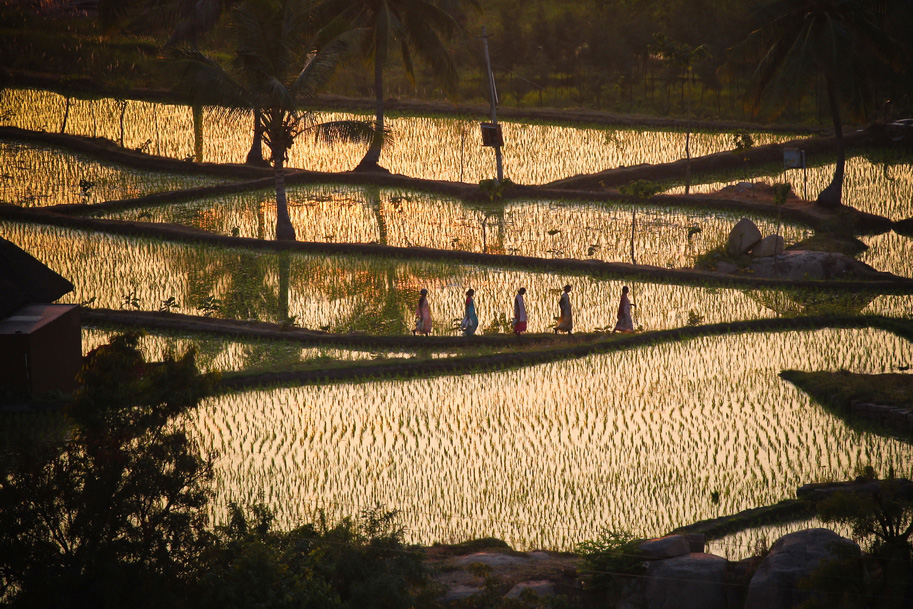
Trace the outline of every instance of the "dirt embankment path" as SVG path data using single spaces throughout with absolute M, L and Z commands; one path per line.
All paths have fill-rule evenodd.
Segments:
M 597 201 L 624 201 L 646 205 L 695 207 L 754 213 L 776 217 L 779 211 L 784 220 L 800 222 L 817 230 L 832 229 L 836 225 L 860 235 L 890 231 L 892 220 L 846 207 L 830 210 L 794 198 L 779 210 L 773 201 L 715 195 L 658 195 L 645 202 L 606 187 L 605 176 L 619 184 L 645 176 L 653 178 L 674 176 L 684 170 L 683 160 L 666 164 L 614 170 L 560 181 L 544 186 L 516 185 L 505 190 L 502 202 L 491 202 L 478 186 L 473 184 L 416 178 L 396 174 L 351 172 L 333 173 L 294 169 L 286 172 L 286 184 L 322 183 L 366 184 L 419 190 L 472 201 L 485 201 L 496 205 L 512 199 L 538 198 Z M 271 169 L 234 164 L 196 163 L 126 149 L 107 139 L 33 131 L 10 127 L 0 127 L 0 139 L 21 140 L 68 148 L 106 160 L 146 170 L 210 176 L 234 181 L 229 183 L 154 194 L 127 200 L 111 201 L 94 205 L 66 205 L 45 209 L 64 214 L 78 214 L 109 211 L 148 205 L 160 205 L 196 198 L 268 188 L 272 186 L 273 174 Z M 752 149 L 758 163 L 769 162 L 769 158 L 782 158 L 782 144 Z M 724 164 L 743 161 L 730 153 L 724 152 L 694 159 L 693 163 Z M 833 138 L 802 140 L 814 145 L 831 146 Z M 855 141 L 873 143 L 881 140 L 857 133 Z
M 788 124 L 764 124 L 748 121 L 709 119 L 685 119 L 648 115 L 626 114 L 583 108 L 524 107 L 502 106 L 498 109 L 499 116 L 506 120 L 551 122 L 558 123 L 580 123 L 611 126 L 649 126 L 673 129 L 726 130 L 819 134 L 828 129 Z M 61 75 L 10 69 L 5 75 L 11 86 L 42 89 L 65 95 L 96 97 L 105 96 L 136 100 L 176 104 L 187 103 L 174 92 L 163 89 L 136 88 L 126 91 L 114 88 L 99 80 L 90 78 L 66 79 L 66 86 L 62 86 Z M 387 98 L 385 102 L 385 112 L 412 115 L 435 115 L 472 117 L 480 121 L 489 120 L 490 108 L 488 104 L 459 103 L 446 101 Z M 377 102 L 372 98 L 355 98 L 337 95 L 317 95 L 316 105 L 319 110 L 337 110 L 374 113 Z
M 810 155 L 835 153 L 837 149 L 837 138 L 830 136 L 821 136 L 793 140 L 755 147 L 743 152 L 725 151 L 687 160 L 683 159 L 673 162 L 653 165 L 647 164 L 609 169 L 593 174 L 579 175 L 551 182 L 547 186 L 551 188 L 592 189 L 617 187 L 638 180 L 658 181 L 684 180 L 690 171 L 691 175 L 728 171 L 736 171 L 748 167 L 772 163 L 782 163 L 784 148 L 800 148 Z M 888 145 L 890 141 L 885 132 L 866 130 L 846 135 L 844 139 L 848 149 Z
M 132 236 L 150 237 L 176 242 L 205 244 L 220 247 L 234 247 L 265 251 L 289 251 L 327 255 L 359 255 L 400 259 L 436 260 L 502 268 L 519 268 L 530 271 L 551 272 L 601 277 L 632 277 L 655 282 L 667 282 L 685 285 L 748 288 L 824 290 L 843 293 L 863 291 L 876 293 L 913 294 L 913 279 L 896 276 L 889 273 L 879 273 L 871 279 L 830 281 L 820 280 L 783 280 L 747 275 L 741 276 L 687 268 L 675 269 L 646 265 L 575 259 L 556 259 L 506 254 L 491 254 L 467 251 L 357 243 L 338 243 L 295 241 L 272 241 L 216 234 L 178 225 L 69 216 L 38 208 L 24 208 L 0 204 L 0 217 L 15 221 Z
M 250 374 L 234 373 L 225 377 L 220 385 L 224 391 L 236 391 L 271 385 L 298 385 L 332 382 L 350 382 L 386 378 L 408 378 L 475 373 L 520 367 L 700 337 L 738 333 L 790 331 L 829 328 L 878 328 L 894 332 L 894 319 L 880 316 L 817 316 L 765 319 L 695 326 L 625 335 L 592 333 L 565 336 L 534 334 L 521 336 L 503 335 L 468 337 L 373 336 L 350 334 L 335 334 L 297 328 L 281 328 L 274 324 L 206 318 L 170 313 L 123 311 L 104 309 L 88 309 L 83 312 L 83 319 L 89 322 L 212 334 L 217 336 L 290 341 L 305 344 L 332 345 L 370 350 L 380 348 L 407 351 L 450 350 L 462 348 L 508 347 L 521 350 L 484 355 L 365 364 L 361 363 L 319 369 L 280 371 Z

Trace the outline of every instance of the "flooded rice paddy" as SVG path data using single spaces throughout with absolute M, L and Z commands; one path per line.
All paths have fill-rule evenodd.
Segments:
M 504 121 L 504 175 L 517 183 L 540 184 L 580 174 L 643 163 L 663 163 L 685 158 L 685 132 L 654 129 L 558 126 Z M 396 143 L 383 152 L 380 163 L 390 171 L 414 177 L 475 183 L 495 175 L 494 153 L 482 147 L 478 124 L 485 116 L 456 118 L 438 117 L 410 117 L 390 115 L 386 125 L 392 129 Z M 72 98 L 67 118 L 66 133 L 109 138 L 129 148 L 143 147 L 147 152 L 182 159 L 195 156 L 193 111 L 190 107 L 110 98 L 87 100 Z M 51 92 L 9 88 L 0 94 L 0 115 L 10 114 L 4 123 L 32 130 L 60 131 L 66 111 L 66 97 Z M 212 162 L 244 162 L 251 145 L 252 117 L 203 110 L 202 160 Z M 305 169 L 336 172 L 351 170 L 365 153 L 365 145 L 326 145 L 303 133 L 290 152 L 289 166 Z M 692 157 L 735 148 L 731 133 L 693 133 L 689 141 Z M 335 112 L 318 112 L 318 121 L 349 120 L 372 120 L 372 115 Z M 789 135 L 753 133 L 757 145 L 792 139 Z
M 865 212 L 883 216 L 896 221 L 913 216 L 913 154 L 895 149 L 876 149 L 861 155 L 852 155 L 846 159 L 843 203 Z M 711 193 L 742 181 L 774 183 L 788 182 L 797 196 L 814 201 L 820 192 L 831 182 L 835 167 L 835 158 L 828 154 L 825 161 L 819 164 L 815 159 L 808 159 L 808 163 L 816 163 L 805 171 L 798 169 L 783 170 L 782 166 L 772 165 L 752 169 L 750 174 L 731 173 L 718 179 L 692 184 L 691 193 Z M 664 192 L 672 194 L 684 193 L 684 186 L 676 186 Z
M 733 226 L 744 214 L 691 209 L 646 207 L 618 203 L 542 201 L 512 201 L 501 204 L 468 204 L 458 200 L 420 192 L 345 185 L 308 185 L 289 188 L 289 211 L 299 241 L 373 243 L 404 247 L 424 247 L 551 258 L 595 259 L 676 268 L 692 266 L 697 256 L 724 243 Z M 272 240 L 275 236 L 275 191 L 265 190 L 107 214 L 109 218 L 182 224 L 221 234 Z M 794 225 L 782 225 L 779 230 L 788 245 L 811 235 L 811 230 Z M 749 214 L 765 235 L 776 232 L 776 221 Z
M 376 505 L 400 509 L 411 540 L 453 542 L 492 534 L 521 549 L 544 548 L 568 549 L 580 540 L 594 537 L 601 526 L 629 530 L 638 535 L 658 535 L 691 522 L 793 497 L 797 487 L 810 481 L 847 479 L 857 465 L 871 463 L 905 473 L 913 460 L 913 445 L 850 429 L 776 374 L 785 368 L 887 372 L 913 360 L 913 344 L 876 330 L 823 330 L 806 332 L 730 335 L 655 346 L 503 372 L 418 380 L 268 390 L 235 394 L 209 400 L 191 423 L 205 446 L 219 452 L 218 505 L 264 499 L 286 523 L 313 516 L 319 508 L 336 517 Z M 720 493 L 719 505 L 710 500 L 714 490 Z
M 115 164 L 97 160 L 90 156 L 59 148 L 0 139 L 0 202 L 25 207 L 40 207 L 63 204 L 93 204 L 110 200 L 129 199 L 157 192 L 185 189 L 225 182 L 217 178 L 137 170 Z
M 92 307 L 157 310 L 173 296 L 179 313 L 276 322 L 295 315 L 299 326 L 336 332 L 366 332 L 374 334 L 405 334 L 411 326 L 419 289 L 428 288 L 436 336 L 454 332 L 454 320 L 461 318 L 465 290 L 475 288 L 481 333 L 504 331 L 512 313 L 513 296 L 519 287 L 527 287 L 526 301 L 531 333 L 551 330 L 561 288 L 571 282 L 576 331 L 591 331 L 613 325 L 622 284 L 630 285 L 636 306 L 635 325 L 652 330 L 680 327 L 691 322 L 711 323 L 773 317 L 784 303 L 750 291 L 712 287 L 695 287 L 630 280 L 611 280 L 475 266 L 447 262 L 403 261 L 380 258 L 286 254 L 178 243 L 0 221 L 0 234 L 72 281 L 76 290 L 66 298 L 76 302 L 90 301 Z M 875 297 L 851 305 L 874 312 L 888 313 L 904 303 L 904 297 Z
M 909 475 L 913 446 L 874 434 L 854 431 L 776 375 L 784 368 L 892 372 L 913 362 L 913 344 L 880 330 L 823 330 L 708 337 L 499 372 L 446 377 L 259 390 L 210 398 L 189 421 L 194 434 L 219 455 L 216 511 L 233 502 L 265 501 L 288 526 L 324 510 L 332 519 L 378 505 L 399 510 L 411 541 L 427 543 L 496 535 L 519 549 L 569 549 L 606 527 L 655 536 L 691 522 L 789 498 L 805 482 L 848 479 L 860 464 Z M 594 331 L 613 325 L 621 285 L 631 286 L 636 326 L 644 330 L 834 311 L 910 316 L 911 296 L 846 295 L 686 286 L 439 262 L 271 252 L 180 243 L 1 221 L 0 234 L 72 281 L 76 290 L 64 300 L 117 309 L 158 310 L 170 302 L 178 313 L 277 322 L 292 317 L 298 326 L 335 332 L 407 334 L 419 288 L 428 288 L 436 335 L 455 334 L 466 288 L 475 288 L 481 334 L 506 331 L 515 290 L 526 286 L 531 333 L 550 331 L 561 286 L 571 282 L 576 331 Z M 631 221 L 635 220 L 634 262 L 679 268 L 722 241 L 737 215 L 619 205 L 530 201 L 476 207 L 440 197 L 388 189 L 326 185 L 291 189 L 291 214 L 301 239 L 429 247 L 549 257 L 631 262 Z M 683 156 L 684 135 L 674 131 L 505 124 L 507 176 L 520 183 L 539 183 L 616 166 L 673 161 Z M 0 198 L 18 205 L 96 202 L 211 183 L 211 179 L 133 172 L 61 150 L 1 141 L 3 171 Z M 403 175 L 476 182 L 492 171 L 491 151 L 479 147 L 476 119 L 394 117 L 397 145 L 383 154 L 382 164 Z M 104 137 L 158 154 L 184 159 L 195 154 L 192 111 L 185 107 L 130 101 L 73 99 L 65 132 Z M 152 331 L 141 340 L 149 356 L 195 347 L 202 368 L 247 372 L 376 357 L 374 353 L 269 341 L 230 340 Z M 272 193 L 258 192 L 125 212 L 116 217 L 183 224 L 222 234 L 272 239 L 275 221 Z M 856 157 L 847 165 L 848 204 L 896 219 L 913 215 L 911 163 Z M 0 93 L 0 115 L 8 125 L 60 131 L 66 98 L 47 92 L 7 90 Z M 250 118 L 203 111 L 203 160 L 239 162 L 247 152 Z M 350 170 L 364 153 L 361 146 L 326 147 L 304 136 L 292 151 L 292 166 L 331 171 Z M 912 240 L 890 233 L 865 239 L 872 248 L 860 257 L 877 269 L 913 277 Z M 710 549 L 735 559 L 751 553 L 758 531 L 720 539 Z M 693 156 L 732 148 L 731 134 L 694 135 Z M 86 351 L 108 340 L 112 329 L 87 327 L 82 336 Z M 809 193 L 827 183 L 829 169 L 809 169 Z M 785 226 L 787 243 L 805 237 L 804 228 Z M 772 221 L 758 219 L 764 233 L 773 231 Z M 754 135 L 758 145 L 782 137 Z M 327 112 L 324 120 L 356 116 Z

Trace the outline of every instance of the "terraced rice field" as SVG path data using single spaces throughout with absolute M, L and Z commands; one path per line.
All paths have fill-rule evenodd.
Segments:
M 627 128 L 595 128 L 504 122 L 504 175 L 517 183 L 540 184 L 571 176 L 626 165 L 671 162 L 685 157 L 685 132 Z M 495 175 L 494 152 L 482 147 L 478 123 L 487 117 L 389 117 L 386 124 L 393 130 L 395 144 L 384 151 L 380 163 L 394 173 L 423 178 L 475 183 Z M 193 113 L 190 107 L 106 98 L 95 100 L 72 99 L 66 126 L 66 133 L 105 137 L 131 148 L 143 147 L 151 153 L 182 159 L 195 156 Z M 7 124 L 33 130 L 60 131 L 66 110 L 66 97 L 51 92 L 9 88 L 0 96 L 0 113 L 11 112 Z M 243 162 L 251 145 L 252 117 L 203 111 L 202 160 L 214 162 Z M 289 163 L 292 167 L 321 171 L 349 171 L 356 165 L 365 152 L 365 145 L 325 145 L 304 133 L 290 152 Z M 692 157 L 734 148 L 732 133 L 693 133 L 689 142 Z M 318 112 L 317 121 L 349 120 L 373 120 L 369 114 Z M 753 133 L 756 145 L 792 139 L 789 135 Z
M 606 527 L 657 536 L 681 525 L 792 497 L 796 487 L 807 482 L 847 479 L 861 464 L 912 475 L 913 445 L 851 429 L 776 375 L 784 368 L 892 372 L 913 362 L 912 343 L 880 330 L 823 330 L 705 337 L 499 372 L 240 392 L 209 399 L 188 423 L 204 447 L 219 452 L 216 516 L 232 501 L 265 501 L 288 526 L 324 510 L 332 520 L 376 505 L 399 510 L 411 541 L 427 543 L 496 535 L 519 549 L 569 549 Z M 292 317 L 299 326 L 342 333 L 407 334 L 419 288 L 428 288 L 436 335 L 455 334 L 466 288 L 475 288 L 481 334 L 505 332 L 515 290 L 526 286 L 531 333 L 550 331 L 561 286 L 571 282 L 576 331 L 593 331 L 612 326 L 622 284 L 631 286 L 637 328 L 650 330 L 837 310 L 909 317 L 912 297 L 688 286 L 442 262 L 286 253 L 170 242 L 3 220 L 0 233 L 75 283 L 68 301 L 115 309 L 157 310 L 170 301 L 178 313 L 277 322 Z M 608 204 L 523 201 L 473 207 L 447 198 L 388 189 L 326 185 L 291 190 L 291 214 L 302 239 L 415 246 L 560 258 L 586 258 L 680 267 L 723 240 L 736 215 Z M 679 132 L 577 128 L 506 123 L 508 175 L 518 182 L 537 183 L 624 164 L 680 159 Z M 0 198 L 22 205 L 97 202 L 213 181 L 128 171 L 73 154 L 3 141 L 0 153 L 7 162 Z M 398 141 L 381 161 L 396 173 L 473 182 L 488 176 L 491 152 L 478 146 L 475 121 L 447 118 L 394 118 Z M 180 158 L 193 154 L 193 121 L 189 108 L 115 100 L 73 100 L 66 131 L 122 139 L 125 146 Z M 142 340 L 150 356 L 194 346 L 204 369 L 259 371 L 335 359 L 369 359 L 371 352 L 154 332 Z M 118 218 L 179 223 L 222 234 L 273 239 L 272 193 L 258 192 L 118 213 Z M 908 216 L 910 162 L 892 166 L 878 177 L 876 163 L 854 159 L 848 172 L 849 196 L 884 201 L 859 208 L 896 218 Z M 0 96 L 0 112 L 29 107 L 29 115 L 14 113 L 7 122 L 31 129 L 59 130 L 65 99 L 50 93 L 6 89 Z M 247 118 L 205 113 L 203 127 L 205 160 L 240 161 L 247 152 Z M 293 166 L 336 171 L 350 169 L 364 152 L 360 147 L 327 149 L 304 138 L 292 153 Z M 913 277 L 909 240 L 892 233 L 866 239 L 872 247 L 862 258 L 877 268 Z M 58 419 L 42 414 L 5 425 L 2 433 L 66 434 Z M 726 537 L 711 548 L 734 559 L 751 553 L 754 538 L 781 528 Z M 694 156 L 732 147 L 730 134 L 698 134 L 691 142 Z M 108 339 L 111 329 L 88 327 L 82 334 L 86 351 Z M 788 243 L 807 236 L 799 226 L 782 227 Z M 771 233 L 775 223 L 761 219 L 762 231 Z M 83 195 L 80 179 L 95 182 Z M 880 190 L 888 175 L 893 189 Z
M 744 214 L 640 206 L 618 203 L 529 200 L 487 205 L 468 204 L 456 199 L 413 191 L 342 185 L 295 186 L 288 193 L 290 214 L 299 241 L 373 243 L 404 247 L 422 247 L 554 258 L 596 259 L 676 268 L 692 266 L 696 256 L 725 243 L 728 233 Z M 181 224 L 221 234 L 264 239 L 275 239 L 275 193 L 270 190 L 221 196 L 151 208 L 134 209 L 104 215 L 108 218 Z M 798 225 L 781 225 L 780 232 L 788 245 L 811 235 L 811 231 Z M 776 232 L 775 220 L 750 215 L 765 235 Z
M 74 282 L 75 290 L 69 298 L 76 303 L 91 300 L 94 307 L 158 310 L 163 302 L 173 297 L 178 304 L 177 312 L 276 322 L 294 315 L 301 327 L 339 332 L 361 331 L 378 334 L 405 334 L 411 326 L 419 289 L 429 289 L 435 335 L 454 333 L 454 320 L 462 316 L 463 295 L 468 288 L 475 288 L 481 333 L 502 331 L 512 312 L 513 297 L 518 287 L 525 287 L 530 332 L 551 331 L 562 286 L 571 282 L 576 330 L 589 331 L 613 325 L 622 284 L 630 284 L 636 305 L 635 323 L 642 328 L 654 330 L 681 327 L 698 318 L 705 323 L 774 317 L 778 307 L 789 306 L 789 295 L 780 302 L 759 293 L 714 287 L 696 287 L 625 280 L 606 280 L 440 262 L 408 261 L 263 252 L 178 243 L 0 221 L 0 234 Z M 892 297 L 878 297 L 872 302 L 851 305 L 877 312 L 893 309 Z M 221 301 L 217 310 L 207 310 L 204 302 L 211 298 Z
M 267 390 L 210 399 L 192 422 L 204 445 L 219 452 L 219 506 L 231 500 L 252 501 L 260 495 L 287 523 L 311 516 L 320 508 L 332 515 L 350 514 L 375 504 L 400 510 L 412 540 L 450 542 L 493 534 L 518 548 L 571 548 L 577 541 L 595 536 L 601 526 L 630 530 L 638 535 L 660 535 L 679 525 L 793 497 L 795 488 L 809 481 L 847 479 L 857 465 L 873 463 L 905 472 L 913 460 L 913 446 L 867 433 L 856 433 L 776 375 L 785 368 L 886 372 L 913 361 L 913 344 L 876 330 L 824 330 L 809 332 L 732 335 L 650 347 L 503 372 L 429 379 Z M 710 500 L 713 490 L 721 493 L 718 506 Z
M 137 170 L 97 160 L 89 156 L 58 148 L 0 139 L 0 202 L 25 207 L 40 207 L 63 204 L 93 204 L 105 201 L 133 198 L 153 193 L 204 186 L 229 181 L 216 178 Z

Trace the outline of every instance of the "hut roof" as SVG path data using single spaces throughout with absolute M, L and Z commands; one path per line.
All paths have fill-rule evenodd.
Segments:
M 12 243 L 0 237 L 0 319 L 5 318 L 26 304 L 39 303 L 50 303 L 73 290 L 73 284 Z

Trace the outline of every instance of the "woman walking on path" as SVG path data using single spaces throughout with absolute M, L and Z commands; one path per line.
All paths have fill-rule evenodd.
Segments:
M 627 286 L 623 286 L 617 314 L 617 322 L 613 332 L 632 333 L 634 330 L 631 307 L 635 306 L 630 303 L 628 296 L 629 289 Z
M 461 324 L 461 328 L 464 336 L 473 336 L 478 326 L 478 320 L 474 302 L 474 289 L 469 289 L 466 293 L 464 316 Z
M 526 289 L 522 287 L 518 291 L 514 299 L 513 326 L 513 332 L 519 336 L 527 330 L 527 316 L 524 299 Z
M 571 334 L 573 327 L 573 319 L 569 294 L 571 290 L 571 285 L 566 285 L 559 301 L 559 310 L 560 314 L 557 319 L 557 323 L 554 329 L 555 334 L 561 331 Z
M 431 331 L 432 325 L 430 309 L 427 299 L 428 289 L 421 289 L 420 294 L 415 313 L 415 327 L 412 331 L 413 335 L 418 334 L 428 335 Z

